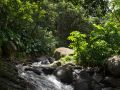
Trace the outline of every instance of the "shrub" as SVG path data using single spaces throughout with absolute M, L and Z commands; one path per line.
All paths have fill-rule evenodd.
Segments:
M 99 66 L 103 65 L 104 62 L 106 58 L 107 58 L 112 55 L 116 54 L 120 54 L 120 29 L 117 27 L 116 27 L 114 23 L 109 23 L 109 22 L 104 26 L 93 25 L 97 28 L 97 29 L 91 32 L 90 36 L 87 39 L 85 34 L 81 34 L 80 32 L 76 31 L 72 32 L 68 38 L 71 42 L 70 47 L 74 49 L 75 51 L 76 57 L 78 61 L 79 62 L 81 63 L 79 64 L 90 66 Z
M 72 63 L 77 64 L 76 59 L 76 57 L 74 56 L 64 56 L 66 57 L 62 57 L 60 60 L 63 65 L 68 63 Z

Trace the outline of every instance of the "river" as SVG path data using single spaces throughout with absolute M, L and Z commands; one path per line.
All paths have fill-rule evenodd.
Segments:
M 29 90 L 73 90 L 73 87 L 70 85 L 66 85 L 62 83 L 53 75 L 47 75 L 43 74 L 43 73 L 39 75 L 35 73 L 32 71 L 25 71 L 25 68 L 30 66 L 25 65 L 27 66 L 17 65 L 19 73 L 20 78 L 21 77 L 34 86 L 34 88 L 33 89 L 31 88 L 27 89 Z M 41 64 L 39 63 L 35 64 L 37 63 L 32 63 L 34 64 L 30 65 L 38 68 Z

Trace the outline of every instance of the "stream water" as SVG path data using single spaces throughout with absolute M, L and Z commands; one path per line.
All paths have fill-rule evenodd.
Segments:
M 25 80 L 34 86 L 34 89 L 29 89 L 32 90 L 73 90 L 72 86 L 70 85 L 66 85 L 62 83 L 58 80 L 57 79 L 54 75 L 45 75 L 43 74 L 39 75 L 31 71 L 24 71 L 25 68 L 29 66 L 25 66 L 19 65 L 18 66 L 17 65 L 20 77 L 24 78 Z M 35 66 L 33 67 L 39 67 L 40 63 L 35 63 L 31 65 Z

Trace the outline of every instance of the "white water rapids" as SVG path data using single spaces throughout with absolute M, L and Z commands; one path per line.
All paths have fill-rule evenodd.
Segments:
M 20 77 L 24 78 L 24 79 L 35 87 L 34 89 L 27 89 L 30 90 L 73 90 L 72 86 L 70 85 L 66 85 L 62 83 L 58 80 L 57 79 L 54 75 L 43 75 L 45 74 L 38 75 L 35 73 L 31 71 L 24 71 L 24 68 L 28 67 L 26 66 L 18 65 L 18 67 L 17 65 Z M 38 64 L 33 64 L 33 66 L 39 67 L 39 64 L 38 66 L 39 62 Z

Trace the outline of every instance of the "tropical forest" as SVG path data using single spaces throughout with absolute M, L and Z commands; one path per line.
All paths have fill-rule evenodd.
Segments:
M 0 0 L 0 90 L 120 90 L 120 0 Z

